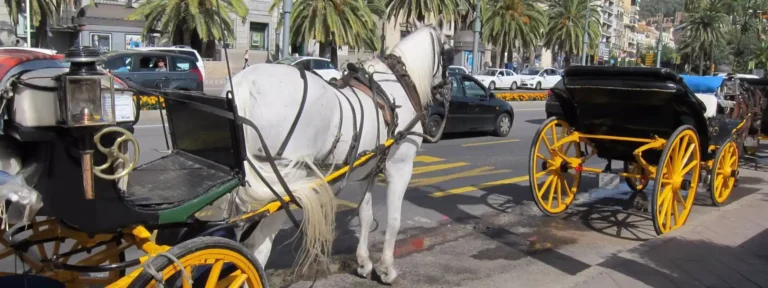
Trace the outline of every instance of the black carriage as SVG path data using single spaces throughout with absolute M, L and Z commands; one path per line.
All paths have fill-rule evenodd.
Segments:
M 583 172 L 603 173 L 604 169 L 585 167 L 584 163 L 593 156 L 609 160 L 617 160 L 625 162 L 623 176 L 631 189 L 639 193 L 653 180 L 654 186 L 651 194 L 650 209 L 657 234 L 663 234 L 683 225 L 689 215 L 700 180 L 702 169 L 713 171 L 710 188 L 712 201 L 718 205 L 724 203 L 731 191 L 738 174 L 738 149 L 733 137 L 734 131 L 744 124 L 744 119 L 730 119 L 723 114 L 723 110 L 709 111 L 706 104 L 689 89 L 681 77 L 668 69 L 658 68 L 573 66 L 566 69 L 562 80 L 551 91 L 563 110 L 563 117 L 552 117 L 543 122 L 533 140 L 529 164 L 530 184 L 535 202 L 542 212 L 549 215 L 557 215 L 565 211 L 574 200 Z

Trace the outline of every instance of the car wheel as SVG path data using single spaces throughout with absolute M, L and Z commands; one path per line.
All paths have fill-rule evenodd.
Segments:
M 541 83 L 539 82 L 537 82 L 535 88 L 535 90 L 540 90 L 541 88 Z
M 500 114 L 496 121 L 496 124 L 494 130 L 494 134 L 497 136 L 502 137 L 506 137 L 509 133 L 511 129 L 512 125 L 512 119 L 510 115 L 506 113 L 501 113 L 503 114 Z
M 489 87 L 488 85 L 489 90 L 495 90 L 496 86 L 495 82 L 491 81 L 493 82 L 490 82 Z
M 438 115 L 433 115 L 428 118 L 427 123 L 427 129 L 426 134 L 431 137 L 436 137 L 443 119 Z M 425 138 L 424 137 L 424 142 L 431 143 L 435 143 Z
M 516 90 L 518 87 L 516 82 L 513 82 L 510 88 L 510 90 Z

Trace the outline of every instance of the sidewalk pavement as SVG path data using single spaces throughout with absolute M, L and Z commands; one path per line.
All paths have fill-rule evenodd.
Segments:
M 689 220 L 684 227 L 665 235 L 613 256 L 576 276 L 585 280 L 571 279 L 573 286 L 565 285 L 560 287 L 586 288 L 621 287 L 652 287 L 656 288 L 677 287 L 768 287 L 768 217 L 768 187 L 761 190 L 705 216 Z

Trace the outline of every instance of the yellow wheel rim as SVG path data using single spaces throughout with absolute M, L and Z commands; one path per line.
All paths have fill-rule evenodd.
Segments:
M 539 207 L 547 214 L 557 214 L 563 212 L 573 201 L 578 188 L 581 172 L 567 161 L 567 159 L 582 158 L 582 152 L 578 141 L 570 141 L 561 145 L 554 146 L 572 131 L 571 127 L 564 121 L 558 119 L 550 122 L 542 128 L 533 148 L 529 171 L 534 199 Z
M 244 283 L 250 288 L 259 288 L 263 286 L 256 267 L 254 267 L 248 259 L 234 251 L 223 249 L 203 249 L 178 259 L 191 278 L 193 275 L 193 269 L 201 265 L 212 265 L 205 283 L 205 288 L 222 287 L 242 287 Z M 164 280 L 168 280 L 171 276 L 180 272 L 180 267 L 174 263 L 170 265 L 162 272 Z M 230 264 L 234 266 L 235 271 L 226 275 L 221 274 L 225 264 Z M 192 287 L 182 276 L 183 288 Z M 156 282 L 152 281 L 147 287 L 156 287 Z
M 112 271 L 100 273 L 80 273 L 54 269 L 48 264 L 43 264 L 44 260 L 49 260 L 56 256 L 67 252 L 86 247 L 94 247 L 92 251 L 77 253 L 70 256 L 60 257 L 60 263 L 90 266 L 119 263 L 123 261 L 121 254 L 129 245 L 118 246 L 116 242 L 110 242 L 103 246 L 95 247 L 96 243 L 111 238 L 100 234 L 99 237 L 89 239 L 85 234 L 67 229 L 61 226 L 58 221 L 52 218 L 43 220 L 32 220 L 29 225 L 29 229 L 18 234 L 17 236 L 32 241 L 49 240 L 30 247 L 27 252 L 17 251 L 10 247 L 10 243 L 5 238 L 6 231 L 0 231 L 0 262 L 4 265 L 18 261 L 25 265 L 11 265 L 9 269 L 0 269 L 0 277 L 18 274 L 21 269 L 28 269 L 34 274 L 55 279 L 65 284 L 69 287 L 84 287 L 90 285 L 107 285 L 114 282 L 123 277 L 121 271 Z M 55 238 L 64 238 L 65 242 L 56 241 Z
M 726 201 L 733 189 L 736 178 L 734 172 L 738 170 L 738 150 L 736 144 L 732 141 L 728 141 L 726 145 L 723 148 L 718 158 L 712 183 L 712 193 L 713 199 L 718 205 Z
M 633 191 L 642 191 L 646 187 L 649 182 L 647 173 L 642 166 L 635 162 L 630 162 L 628 165 L 628 173 L 635 175 L 643 175 L 642 179 L 638 179 L 627 177 L 627 184 L 633 186 L 629 188 L 634 187 Z
M 699 146 L 697 136 L 691 128 L 683 131 L 675 138 L 661 164 L 662 169 L 659 183 L 656 183 L 654 220 L 658 234 L 664 234 L 682 226 L 689 216 L 699 182 L 700 168 L 701 163 Z M 687 187 L 680 187 L 687 183 Z M 689 188 L 684 192 L 682 188 Z

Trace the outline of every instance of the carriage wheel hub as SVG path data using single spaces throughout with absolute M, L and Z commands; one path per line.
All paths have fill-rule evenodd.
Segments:
M 569 169 L 568 164 L 568 162 L 564 161 L 563 160 L 560 164 L 560 172 L 565 173 L 567 173 Z
M 678 176 L 673 176 L 672 183 L 672 184 L 674 190 L 678 190 L 682 189 L 684 179 L 682 177 Z

